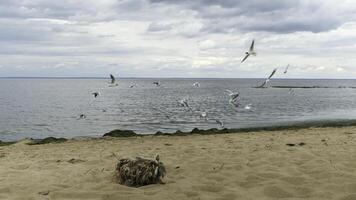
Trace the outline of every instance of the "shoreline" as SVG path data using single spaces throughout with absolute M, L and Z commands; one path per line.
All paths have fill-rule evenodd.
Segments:
M 312 128 L 324 128 L 343 127 L 356 126 L 356 120 L 351 119 L 349 120 L 322 120 L 318 121 L 298 122 L 287 124 L 267 126 L 256 127 L 238 128 L 230 128 L 216 129 L 218 128 L 204 129 L 194 128 L 190 131 L 186 131 L 186 132 L 178 130 L 174 132 L 164 132 L 158 131 L 152 134 L 143 134 L 137 133 L 131 130 L 127 130 L 115 129 L 107 133 L 101 135 L 95 136 L 75 136 L 71 138 L 57 137 L 53 137 L 51 136 L 43 138 L 23 138 L 18 140 L 14 140 L 10 141 L 0 140 L 0 147 L 14 144 L 20 141 L 27 139 L 33 140 L 35 144 L 41 144 L 63 142 L 70 140 L 74 140 L 82 138 L 99 139 L 106 136 L 117 137 L 135 137 L 158 136 L 185 136 L 198 134 L 203 135 L 228 134 L 233 134 L 253 132 L 270 131 L 277 131 L 298 130 Z
M 266 131 L 242 132 L 238 134 L 192 134 L 181 137 L 173 137 L 165 135 L 138 137 L 102 137 L 97 139 L 69 140 L 67 142 L 38 145 L 27 145 L 25 140 L 8 146 L 0 146 L 0 192 L 0 199 L 105 199 L 109 200 L 120 199 L 159 199 L 218 199 L 222 200 L 239 199 L 334 199 L 346 200 L 356 198 L 356 159 L 356 126 L 340 126 L 336 127 L 313 128 Z M 139 157 L 152 158 L 156 153 L 160 155 L 161 160 L 166 167 L 167 175 L 163 180 L 165 184 L 157 184 L 136 188 L 132 188 L 116 183 L 113 178 L 118 159 Z

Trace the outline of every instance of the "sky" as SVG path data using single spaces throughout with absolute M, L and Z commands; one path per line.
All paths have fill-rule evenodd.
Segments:
M 205 78 L 245 78 L 266 77 L 274 68 L 278 68 L 276 77 L 283 78 L 356 78 L 356 1 L 352 0 L 203 0 L 65 0 L 58 1 L 47 0 L 0 0 L 0 77 L 42 77 L 46 76 L 61 77 L 104 77 L 111 73 L 119 77 L 172 77 Z M 254 38 L 257 57 L 250 56 L 242 65 L 241 61 Z M 288 73 L 283 75 L 284 67 L 290 65 Z

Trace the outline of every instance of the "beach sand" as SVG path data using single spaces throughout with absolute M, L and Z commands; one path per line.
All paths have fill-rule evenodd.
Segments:
M 226 200 L 241 199 L 245 200 L 268 199 L 334 199 L 347 200 L 356 199 L 356 127 L 342 127 L 340 128 L 313 128 L 296 130 L 276 131 L 266 131 L 232 134 L 176 136 L 153 136 L 126 138 L 110 138 L 79 140 L 71 140 L 65 143 L 37 145 L 28 145 L 23 141 L 13 145 L 0 147 L 0 199 L 103 199 L 107 200 L 136 199 L 213 199 Z M 114 172 L 118 158 L 142 156 L 148 158 L 152 158 L 158 152 L 167 170 L 167 175 L 164 180 L 166 184 L 151 185 L 138 188 L 132 188 L 117 184 L 114 180 Z M 287 142 L 297 146 L 287 146 Z

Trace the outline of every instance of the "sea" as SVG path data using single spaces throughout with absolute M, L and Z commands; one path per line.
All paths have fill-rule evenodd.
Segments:
M 0 78 L 0 140 L 5 141 L 19 140 L 25 138 L 44 138 L 48 136 L 70 138 L 81 136 L 89 136 L 98 137 L 114 129 L 132 130 L 140 134 L 152 134 L 158 131 L 169 133 L 173 133 L 177 131 L 189 131 L 195 128 L 203 129 L 216 128 L 223 128 L 217 121 L 223 122 L 225 128 L 238 128 L 267 127 L 285 125 L 292 126 L 296 124 L 315 122 L 326 123 L 348 120 L 356 120 L 356 80 L 308 79 L 271 79 L 269 88 L 255 88 L 265 80 L 261 79 L 195 79 L 173 78 L 132 78 L 118 79 L 118 85 L 113 88 L 108 79 L 100 78 Z M 236 107 L 228 102 L 230 98 L 226 89 L 239 93 L 239 106 Z M 190 107 L 182 107 L 179 102 L 184 98 Z M 100 92 L 99 96 L 95 99 L 92 92 Z M 192 85 L 196 82 L 200 83 L 198 87 Z M 152 83 L 156 81 L 160 82 L 159 86 Z M 206 113 L 206 117 L 202 117 L 202 113 Z

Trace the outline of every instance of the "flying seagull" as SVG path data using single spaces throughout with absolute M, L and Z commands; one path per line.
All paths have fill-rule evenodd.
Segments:
M 224 124 L 223 121 L 219 120 L 215 120 L 217 124 L 218 123 L 221 127 L 222 128 L 224 128 Z
M 85 119 L 86 117 L 86 115 L 84 114 L 80 114 L 79 119 Z
M 247 110 L 250 110 L 251 109 L 251 105 L 253 104 L 247 104 L 247 106 L 246 104 L 244 108 Z
M 159 81 L 154 81 L 153 84 L 157 86 L 160 86 L 161 85 Z
M 256 56 L 257 54 L 254 50 L 254 39 L 251 44 L 250 48 L 248 52 L 245 52 L 246 55 L 245 56 L 241 62 L 241 63 L 245 61 L 250 55 Z
M 194 84 L 193 82 L 193 87 L 200 87 L 200 83 L 199 82 L 195 82 Z
M 284 74 L 286 74 L 290 65 L 288 64 L 285 69 Z
M 231 99 L 236 99 L 239 95 L 239 93 L 237 92 L 233 92 L 230 90 L 226 90 L 226 92 L 230 93 L 227 95 L 229 95 Z
M 118 86 L 118 83 L 117 85 L 115 77 L 111 74 L 110 73 L 111 85 L 112 86 Z
M 205 112 L 201 112 L 200 115 L 201 118 L 205 119 L 206 122 L 207 120 L 207 113 Z
M 94 92 L 91 94 L 95 97 L 93 98 L 98 98 L 96 97 L 100 96 L 100 92 Z
M 295 94 L 294 90 L 291 88 L 289 88 L 288 93 L 294 96 Z
M 187 100 L 185 99 L 183 99 L 178 102 L 181 107 L 185 107 L 190 108 L 190 107 Z
M 230 94 L 228 94 L 230 97 L 229 103 L 235 106 L 236 107 L 240 106 L 239 105 L 238 99 L 239 95 L 239 93 L 237 92 L 233 92 L 230 90 L 225 90 Z
M 263 85 L 258 86 L 258 88 L 264 88 L 266 85 L 268 88 L 268 84 L 270 80 L 277 70 L 277 68 L 275 68 L 270 75 L 262 84 Z

